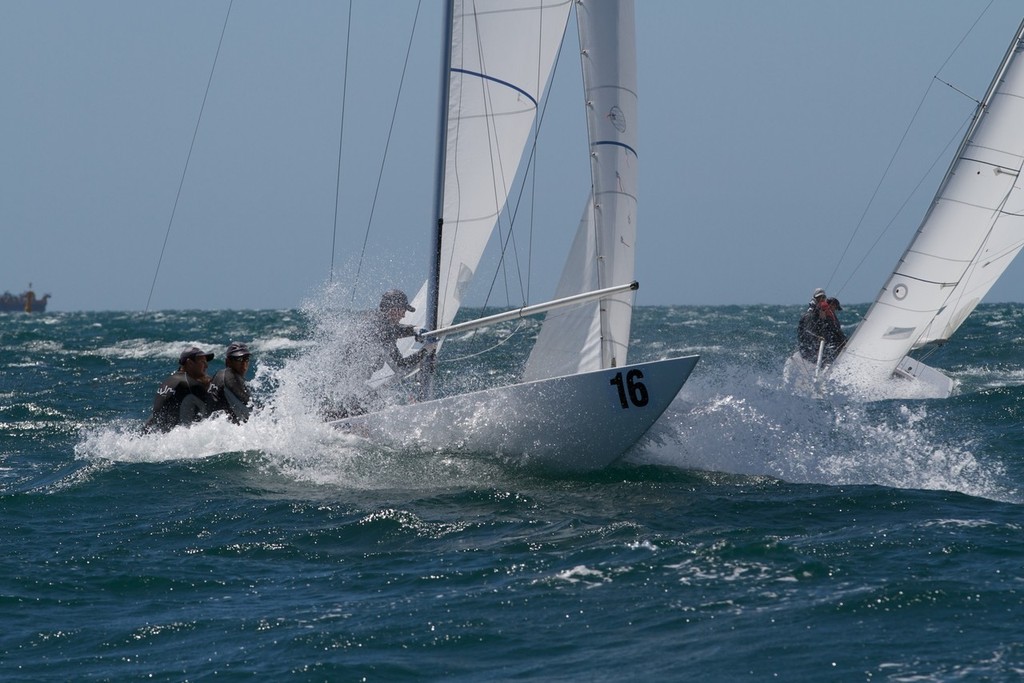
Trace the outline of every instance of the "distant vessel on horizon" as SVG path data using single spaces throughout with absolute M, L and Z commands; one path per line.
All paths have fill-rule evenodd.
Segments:
M 45 312 L 48 300 L 52 296 L 48 293 L 38 299 L 32 288 L 32 284 L 29 282 L 29 289 L 18 295 L 13 294 L 7 291 L 0 295 L 0 312 L 15 312 L 20 311 L 28 313 L 33 312 Z

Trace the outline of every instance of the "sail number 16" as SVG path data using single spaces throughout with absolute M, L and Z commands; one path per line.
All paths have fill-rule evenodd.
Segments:
M 631 404 L 637 407 L 645 407 L 649 401 L 649 393 L 644 383 L 640 381 L 643 377 L 643 373 L 638 369 L 632 369 L 626 375 L 624 381 L 622 372 L 618 372 L 609 382 L 617 388 L 620 404 L 623 409 L 629 408 Z

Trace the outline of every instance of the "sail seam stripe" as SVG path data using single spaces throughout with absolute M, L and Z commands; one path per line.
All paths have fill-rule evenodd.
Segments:
M 634 148 L 624 143 L 618 141 L 610 140 L 597 140 L 592 143 L 592 146 L 608 145 L 621 147 L 631 152 L 634 156 L 638 158 L 638 154 Z
M 927 284 L 937 285 L 941 287 L 946 287 L 955 286 L 960 281 L 946 282 L 938 281 L 926 279 L 898 272 L 895 274 L 905 278 Z
M 971 263 L 971 259 L 955 258 L 941 255 L 937 253 L 933 253 L 919 249 L 913 250 L 907 249 L 907 254 L 915 254 L 952 264 L 967 264 Z
M 451 71 L 457 73 L 478 77 L 482 79 L 491 81 L 498 84 L 503 85 L 521 94 L 529 99 L 535 107 L 538 105 L 537 100 L 526 91 L 512 83 L 486 74 L 461 68 L 453 67 Z
M 958 205 L 975 209 L 1000 213 L 1005 214 L 1009 213 L 1005 209 L 998 207 L 993 207 L 967 201 L 960 199 L 956 199 L 948 197 L 941 197 L 939 201 Z M 1011 215 L 1018 215 L 1016 214 L 1008 214 Z M 1005 203 L 1000 202 L 1001 205 Z
M 1018 171 L 1008 168 L 1006 165 L 966 156 L 961 156 L 961 161 L 971 162 L 990 167 L 1003 169 L 1003 172 L 1009 175 L 1016 175 Z M 1019 159 L 1024 159 L 1024 156 L 1014 152 L 990 147 L 984 147 L 981 149 L 986 149 L 994 152 Z

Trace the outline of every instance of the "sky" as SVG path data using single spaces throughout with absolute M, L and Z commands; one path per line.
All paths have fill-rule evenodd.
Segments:
M 413 293 L 425 277 L 434 165 L 441 7 L 438 0 L 422 1 L 398 107 L 395 101 L 417 9 L 415 0 L 353 0 L 351 33 L 344 0 L 233 0 L 185 0 L 0 0 L 0 275 L 0 290 L 51 292 L 50 310 L 285 309 L 318 299 L 331 276 L 357 306 L 373 304 L 382 288 L 397 286 Z M 640 196 L 637 271 L 639 305 L 802 304 L 819 285 L 848 303 L 871 302 L 919 224 L 969 120 L 1022 18 L 1015 0 L 637 0 Z M 531 275 L 530 304 L 551 296 L 587 194 L 578 59 L 566 50 L 555 76 L 537 158 L 536 237 L 516 242 Z M 1024 301 L 1024 263 L 1013 264 L 986 301 Z M 486 278 L 469 303 L 503 305 Z

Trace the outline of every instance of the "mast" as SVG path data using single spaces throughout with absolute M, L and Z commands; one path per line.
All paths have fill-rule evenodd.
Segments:
M 435 329 L 438 324 L 439 288 L 441 265 L 442 234 L 444 219 L 444 194 L 446 159 L 451 66 L 453 10 L 454 0 L 449 0 L 445 3 L 442 53 L 441 58 L 439 111 L 435 176 L 435 199 L 431 237 L 430 258 L 426 290 L 426 318 L 425 325 L 427 329 Z M 432 351 L 423 363 L 424 375 L 423 384 L 421 392 L 424 397 L 431 397 L 433 389 L 433 372 L 436 354 Z
M 1024 35 L 1024 20 L 1022 20 L 1013 39 L 1010 44 L 983 98 L 976 108 L 975 114 L 970 125 L 959 146 L 936 193 L 936 197 L 933 201 L 933 206 L 942 195 L 957 165 L 975 134 L 994 96 L 1003 80 L 1014 55 L 1020 48 L 1020 43 Z M 928 217 L 926 213 L 925 222 Z

